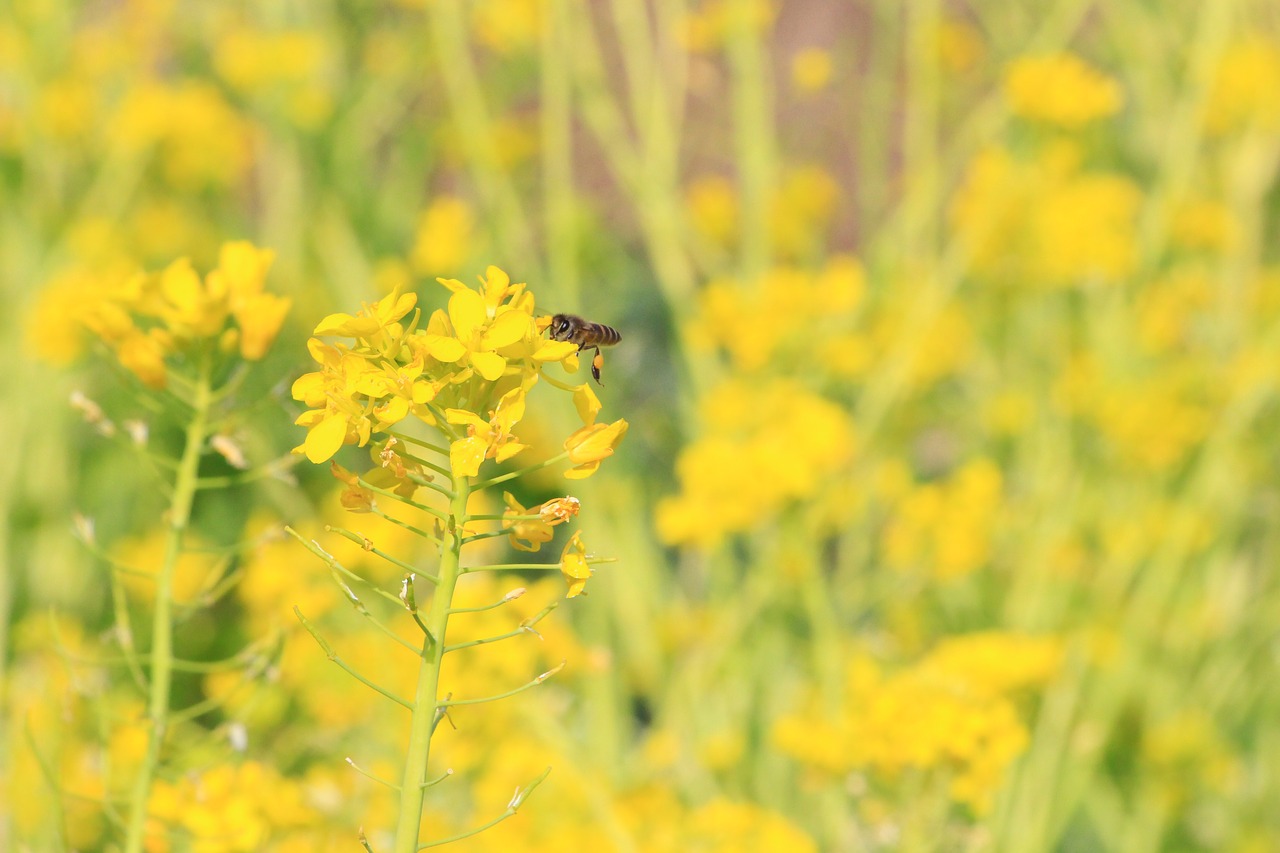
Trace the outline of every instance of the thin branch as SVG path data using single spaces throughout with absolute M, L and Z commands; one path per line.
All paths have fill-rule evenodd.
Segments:
M 474 829 L 452 836 L 429 842 L 418 847 L 421 850 L 443 845 L 465 839 L 476 835 L 515 815 L 520 807 L 531 793 L 545 780 L 551 771 L 549 766 L 541 775 L 522 789 L 518 787 L 504 812 L 492 820 Z
M 494 609 L 512 601 L 522 596 L 527 590 L 523 587 L 518 587 L 509 592 L 500 599 L 490 604 L 475 607 L 457 608 L 450 608 L 450 614 L 483 612 Z
M 435 642 L 434 635 L 422 620 L 416 604 L 416 595 L 413 584 L 415 572 L 408 572 L 403 579 L 399 599 L 412 617 L 425 636 L 430 639 L 433 646 Z M 422 652 L 418 651 L 420 657 Z
M 448 516 L 441 511 L 403 496 L 391 490 L 384 489 L 370 484 L 362 477 L 356 478 L 361 487 L 374 493 L 413 507 L 442 520 L 447 520 Z M 435 490 L 446 498 L 453 498 L 453 492 L 446 488 L 424 478 L 417 478 L 414 482 L 419 485 Z
M 444 544 L 440 538 L 435 535 L 385 513 L 375 508 L 374 514 L 393 524 L 416 534 L 423 538 L 440 545 Z
M 326 551 L 314 540 L 306 540 L 294 529 L 286 526 L 285 530 L 311 552 L 325 562 L 332 569 L 350 578 L 367 586 L 389 601 L 396 602 L 395 596 L 368 580 L 342 566 L 340 562 Z
M 346 757 L 344 761 L 360 774 L 393 790 L 400 791 L 400 786 L 363 769 L 353 761 L 350 757 Z
M 540 684 L 559 672 L 565 667 L 567 661 L 563 661 L 551 670 L 543 673 L 531 681 L 512 690 L 499 694 L 483 698 L 462 700 L 448 700 L 438 703 L 438 707 L 448 707 L 481 704 L 511 697 Z
M 381 631 L 396 642 L 408 649 L 416 656 L 420 656 L 420 649 L 407 641 L 374 616 L 363 603 L 352 589 L 338 576 L 337 572 L 331 570 L 331 577 L 343 591 L 347 600 L 351 603 L 354 609 L 368 620 Z
M 565 451 L 553 457 L 522 469 L 481 481 L 472 485 L 473 491 L 490 487 L 525 475 L 561 462 L 569 457 L 569 452 Z
M 523 570 L 560 570 L 560 563 L 556 563 L 519 563 L 488 565 L 466 567 L 461 570 L 465 573 L 488 571 Z
M 423 790 L 434 786 L 444 781 L 454 774 L 453 768 L 449 768 L 440 776 L 433 780 L 423 782 L 421 786 Z
M 385 433 L 403 442 L 420 446 L 438 453 L 448 458 L 449 452 L 448 448 L 443 448 L 421 439 L 409 436 L 403 433 L 387 429 Z
M 306 629 L 320 645 L 324 651 L 327 658 L 337 664 L 350 675 L 362 683 L 391 700 L 413 712 L 413 705 L 371 681 L 352 668 L 336 654 L 332 648 L 314 628 L 301 612 L 299 608 L 295 605 L 293 609 L 297 617 Z
M 506 528 L 502 529 L 474 534 L 462 538 L 462 543 L 464 545 L 477 541 L 508 535 L 512 532 Z
M 535 615 L 521 622 L 517 629 L 504 634 L 489 637 L 445 646 L 443 653 L 447 653 L 481 645 L 488 644 L 528 633 L 541 637 L 533 626 L 539 622 L 548 615 L 559 605 L 559 601 L 554 601 Z
M 378 556 L 407 572 L 418 574 L 433 584 L 438 584 L 439 580 L 436 576 L 423 572 L 374 546 L 370 540 L 363 536 L 347 529 L 326 524 L 326 531 L 336 533 L 359 545 L 365 550 Z

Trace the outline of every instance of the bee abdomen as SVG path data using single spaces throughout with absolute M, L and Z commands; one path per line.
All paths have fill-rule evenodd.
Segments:
M 615 328 L 602 324 L 594 324 L 593 332 L 595 333 L 596 341 L 600 346 L 612 346 L 618 343 L 621 339 L 621 334 Z

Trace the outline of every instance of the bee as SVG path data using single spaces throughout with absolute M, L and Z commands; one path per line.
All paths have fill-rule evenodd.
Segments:
M 577 343 L 579 352 L 590 349 L 595 351 L 591 366 L 592 377 L 601 386 L 601 370 L 603 366 L 603 357 L 599 348 L 616 345 L 621 339 L 621 334 L 615 329 L 607 325 L 588 321 L 578 316 L 567 314 L 556 314 L 551 319 L 549 330 L 553 340 Z

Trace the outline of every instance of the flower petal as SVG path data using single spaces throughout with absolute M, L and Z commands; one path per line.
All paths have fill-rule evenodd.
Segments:
M 492 352 L 471 352 L 471 363 L 479 374 L 487 381 L 495 381 L 503 375 L 507 364 L 507 359 Z
M 474 291 L 466 289 L 454 293 L 449 299 L 448 312 L 457 338 L 465 343 L 470 342 L 487 319 L 483 297 Z
M 473 436 L 453 442 L 450 447 L 450 460 L 452 470 L 456 476 L 476 477 L 487 452 L 487 443 L 481 438 Z
M 482 345 L 487 349 L 498 349 L 516 342 L 532 334 L 532 319 L 529 315 L 519 311 L 506 311 L 498 316 L 483 334 L 482 339 Z
M 344 442 L 347 430 L 347 418 L 340 414 L 334 414 L 323 419 L 308 432 L 304 445 L 307 458 L 313 463 L 318 464 L 328 460 L 340 449 Z

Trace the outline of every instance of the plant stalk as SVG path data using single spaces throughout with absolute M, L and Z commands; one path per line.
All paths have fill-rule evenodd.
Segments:
M 147 748 L 131 794 L 124 853 L 142 853 L 147 814 L 147 806 L 169 721 L 171 683 L 174 666 L 172 598 L 173 576 L 188 526 L 195 494 L 198 488 L 198 466 L 209 427 L 209 415 L 213 397 L 207 358 L 201 366 L 192 401 L 193 412 L 187 428 L 184 450 L 176 473 L 169 514 L 170 518 L 163 560 L 157 579 L 151 645 L 149 655 L 150 682 L 147 719 L 149 723 Z
M 451 603 L 457 580 L 461 576 L 460 558 L 470 485 L 465 477 L 455 476 L 452 483 L 454 496 L 450 502 L 450 517 L 441 556 L 437 584 L 425 622 L 428 633 L 423 640 L 419 673 L 413 709 L 410 736 L 400 790 L 400 804 L 393 853 L 417 853 L 423 801 L 431 739 L 439 707 L 438 688 L 441 665 L 445 651 L 445 638 Z

